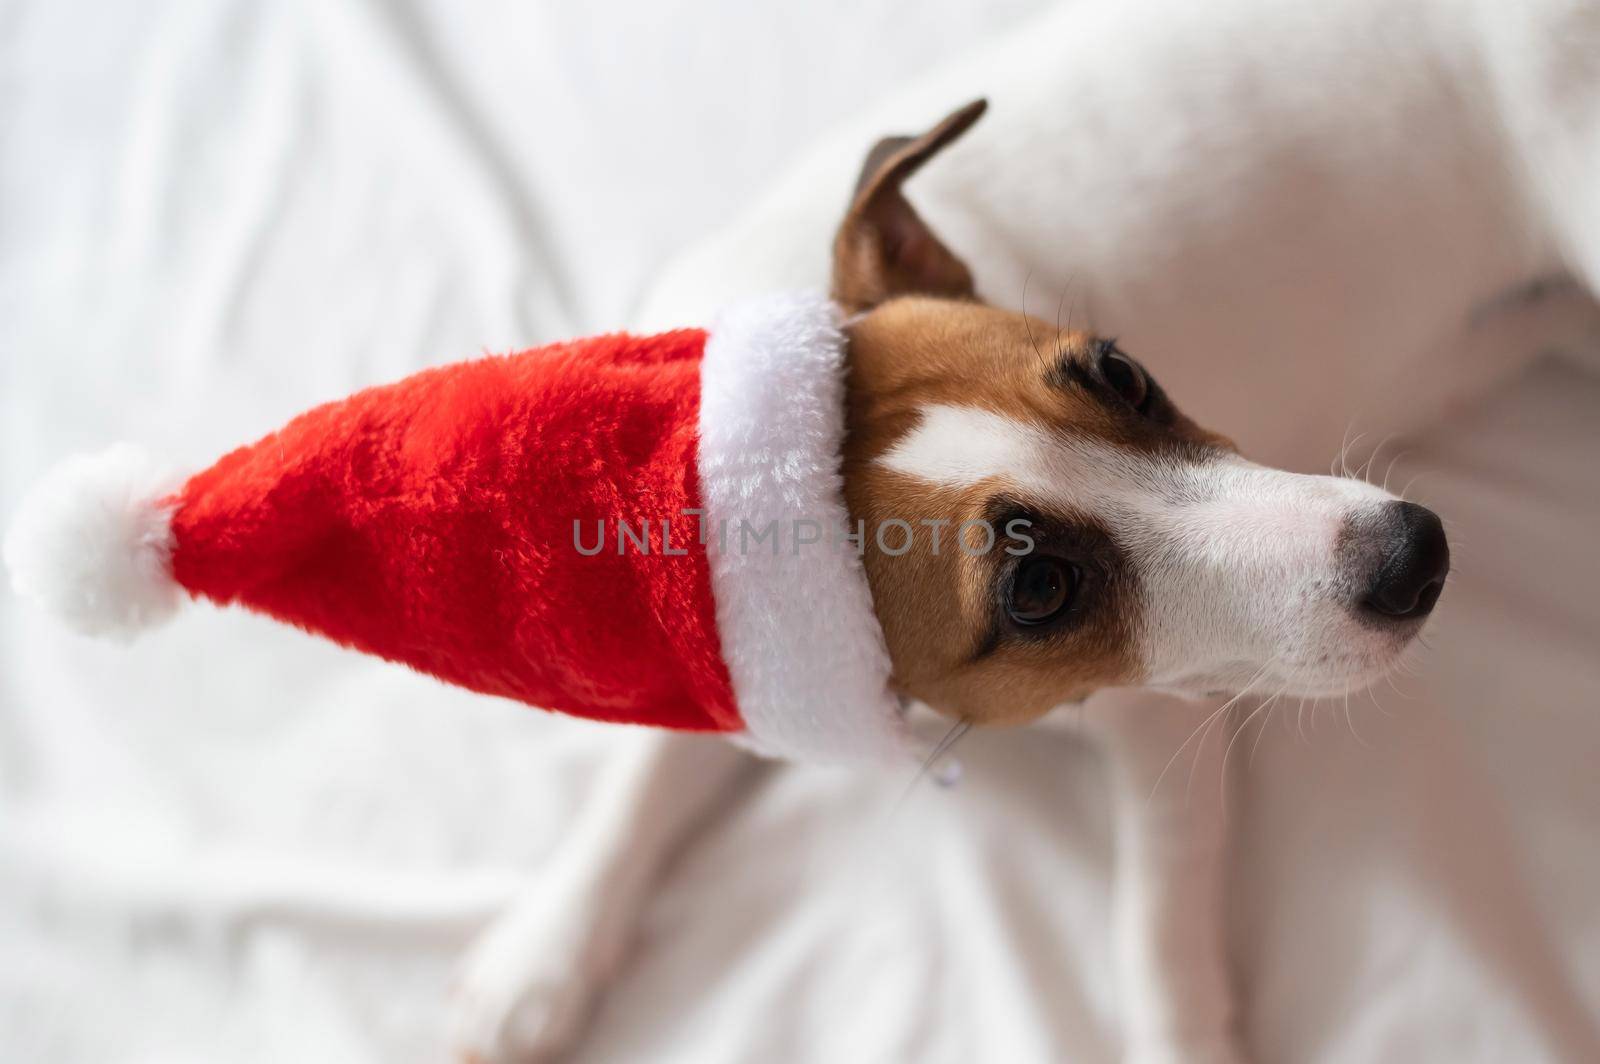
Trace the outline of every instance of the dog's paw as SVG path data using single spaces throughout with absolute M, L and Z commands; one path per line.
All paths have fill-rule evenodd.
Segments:
M 573 897 L 573 890 L 557 888 L 523 900 L 488 928 L 471 947 L 459 967 L 453 990 L 451 1043 L 459 1060 L 473 1064 L 532 1064 L 560 1058 L 582 1034 L 597 994 L 619 967 L 629 929 L 627 919 L 593 897 Z

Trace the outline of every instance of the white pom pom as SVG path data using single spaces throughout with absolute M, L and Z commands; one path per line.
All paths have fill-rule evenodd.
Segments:
M 42 604 L 80 632 L 127 637 L 170 618 L 182 601 L 182 591 L 171 576 L 171 507 L 161 502 L 180 482 L 133 445 L 119 444 L 99 454 L 74 457 L 55 468 L 27 495 L 4 543 L 4 558 L 15 591 Z

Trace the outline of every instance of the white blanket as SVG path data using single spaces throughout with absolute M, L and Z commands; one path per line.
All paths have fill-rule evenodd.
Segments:
M 112 4 L 11 0 L 0 34 L 0 520 L 54 459 L 125 437 L 196 466 L 318 401 L 433 363 L 622 324 L 663 259 L 750 199 L 826 127 L 934 61 L 1042 6 L 1038 0 L 913 2 L 496 4 L 494 11 L 438 2 Z M 0 1059 L 31 1062 L 200 1061 L 426 1062 L 440 1059 L 452 957 L 560 838 L 597 765 L 633 736 L 464 694 L 241 613 L 198 608 L 131 648 L 79 640 L 26 609 L 0 591 Z M 1243 739 L 1235 942 L 1250 1042 L 1265 1062 L 1595 1060 L 1600 992 L 1600 777 L 1600 431 L 1600 382 L 1549 362 L 1449 431 L 1414 443 L 1392 477 L 1426 473 L 1415 494 L 1448 516 L 1457 571 L 1415 678 L 1298 719 L 1292 706 Z M 1070 735 L 1036 731 L 974 736 L 965 743 L 966 782 L 950 791 L 840 773 L 772 770 L 670 870 L 629 965 L 578 1056 L 592 1061 L 1099 1061 L 1117 1050 L 1106 935 L 1110 845 L 1099 764 Z

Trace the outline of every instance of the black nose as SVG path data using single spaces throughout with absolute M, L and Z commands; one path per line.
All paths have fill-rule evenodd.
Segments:
M 1409 502 L 1394 502 L 1385 505 L 1381 511 L 1380 526 L 1386 545 L 1383 559 L 1361 604 L 1367 609 L 1390 618 L 1407 619 L 1426 617 L 1437 601 L 1449 569 L 1449 547 L 1441 521 L 1431 510 Z

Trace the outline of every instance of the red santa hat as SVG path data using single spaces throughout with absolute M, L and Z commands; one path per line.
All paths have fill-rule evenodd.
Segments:
M 137 450 L 125 445 L 62 465 L 26 501 L 4 548 L 13 584 L 84 632 L 127 635 L 168 618 L 186 594 L 252 609 L 467 688 L 597 720 L 729 733 L 760 753 L 816 761 L 889 760 L 908 756 L 899 705 L 888 686 L 890 666 L 841 495 L 840 451 L 844 434 L 843 341 L 833 306 L 818 296 L 759 300 L 725 312 L 712 328 L 648 336 L 610 335 L 437 368 L 316 408 L 184 481 L 168 480 Z

